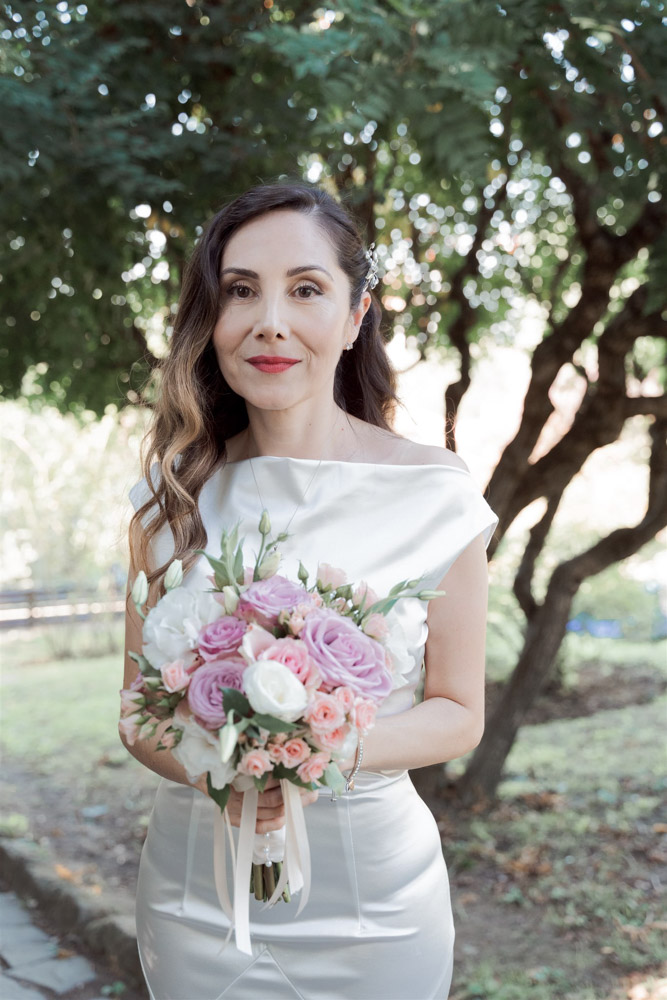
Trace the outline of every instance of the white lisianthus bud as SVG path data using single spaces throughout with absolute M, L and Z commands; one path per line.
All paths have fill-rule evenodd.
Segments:
M 259 579 L 263 580 L 274 575 L 279 567 L 281 559 L 280 553 L 276 550 L 265 556 L 258 568 L 258 573 Z
M 230 719 L 225 725 L 219 733 L 220 745 L 220 758 L 222 763 L 226 763 L 230 758 L 237 743 L 239 734 L 236 726 Z
M 178 559 L 173 561 L 172 561 L 164 577 L 164 586 L 167 591 L 174 589 L 182 584 L 183 576 L 182 561 Z
M 140 570 L 135 579 L 131 592 L 131 596 L 134 604 L 140 608 L 147 602 L 149 590 L 147 578 L 144 571 Z
M 225 586 L 222 591 L 224 598 L 224 607 L 226 614 L 231 615 L 233 614 L 237 607 L 239 602 L 239 595 L 233 586 Z
M 267 510 L 263 510 L 260 521 L 259 526 L 259 532 L 264 536 L 268 535 L 271 530 L 271 525 L 269 516 Z
M 439 597 L 445 596 L 446 591 L 428 590 L 422 590 L 416 595 L 418 599 L 425 601 L 433 600 Z

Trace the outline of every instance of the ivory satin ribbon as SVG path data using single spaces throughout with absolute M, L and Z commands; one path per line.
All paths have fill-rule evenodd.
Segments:
M 228 811 L 214 813 L 214 880 L 220 904 L 231 924 L 224 946 L 228 943 L 233 929 L 237 948 L 245 954 L 252 955 L 249 921 L 249 890 L 258 803 L 258 790 L 253 788 L 244 793 L 237 847 L 236 852 Z M 281 874 L 274 892 L 264 908 L 276 904 L 288 882 L 291 892 L 302 891 L 296 915 L 301 913 L 309 898 L 311 881 L 310 850 L 300 794 L 297 787 L 283 778 L 280 783 L 285 807 L 285 856 Z M 233 901 L 229 894 L 227 870 L 227 840 L 229 841 L 233 882 Z

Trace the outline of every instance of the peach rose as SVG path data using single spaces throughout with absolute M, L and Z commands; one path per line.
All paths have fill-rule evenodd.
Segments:
M 361 735 L 365 735 L 375 725 L 376 711 L 376 706 L 370 700 L 358 699 L 351 713 L 351 720 L 353 724 L 359 731 Z
M 120 690 L 121 706 L 121 716 L 126 717 L 136 712 L 144 706 L 146 702 L 146 698 L 140 691 L 127 689 Z
M 270 743 L 266 749 L 271 761 L 275 764 L 280 764 L 284 763 L 283 756 L 283 746 L 275 743 Z
M 320 749 L 335 753 L 341 750 L 349 733 L 352 729 L 348 724 L 344 724 L 336 729 L 329 732 L 315 734 L 314 739 Z
M 306 720 L 317 735 L 335 730 L 345 722 L 345 711 L 340 701 L 335 696 L 320 692 L 316 692 L 304 715 Z
M 179 659 L 161 666 L 160 670 L 164 687 L 171 693 L 181 691 L 188 687 L 190 680 L 190 676 L 187 671 L 183 660 Z
M 322 776 L 326 768 L 330 762 L 330 753 L 321 751 L 313 754 L 297 768 L 297 774 L 304 783 L 308 783 L 318 781 Z
M 326 563 L 320 563 L 317 568 L 316 576 L 318 585 L 323 589 L 328 587 L 334 590 L 344 585 L 347 581 L 346 576 L 343 570 L 333 567 Z
M 295 767 L 303 763 L 309 757 L 310 749 L 303 739 L 299 738 L 292 738 L 285 743 L 282 748 L 283 758 L 283 763 L 288 767 Z
M 143 723 L 145 717 L 138 712 L 123 718 L 119 721 L 118 726 L 120 732 L 125 739 L 128 745 L 132 746 L 138 738 L 140 729 Z
M 238 766 L 239 773 L 248 775 L 254 777 L 259 777 L 266 772 L 273 769 L 273 763 L 267 751 L 263 749 L 253 749 L 243 756 Z
M 365 621 L 363 625 L 363 630 L 366 634 L 375 639 L 380 640 L 388 635 L 389 629 L 384 616 L 379 613 L 372 613 Z
M 333 691 L 334 696 L 341 704 L 345 713 L 348 714 L 352 709 L 356 698 L 354 691 L 350 688 L 344 685 L 342 685 Z
M 318 668 L 310 656 L 304 643 L 296 639 L 287 637 L 273 641 L 272 645 L 266 647 L 259 655 L 258 659 L 268 659 L 283 663 L 306 686 L 316 687 L 319 683 L 321 678 Z
M 352 600 L 354 605 L 362 609 L 369 607 L 377 601 L 378 597 L 374 590 L 364 581 L 361 581 L 353 593 Z

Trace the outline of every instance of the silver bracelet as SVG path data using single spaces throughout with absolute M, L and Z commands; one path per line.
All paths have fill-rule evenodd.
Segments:
M 346 780 L 345 791 L 348 792 L 354 790 L 355 785 L 354 780 L 362 764 L 364 743 L 363 738 L 359 737 L 357 750 L 354 767 Z

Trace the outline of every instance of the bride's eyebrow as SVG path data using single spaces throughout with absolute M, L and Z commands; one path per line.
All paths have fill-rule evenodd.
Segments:
M 333 281 L 332 275 L 323 267 L 319 265 L 314 264 L 312 265 L 305 265 L 289 269 L 286 273 L 287 278 L 306 272 L 313 271 L 320 271 L 327 275 Z M 238 267 L 226 267 L 221 272 L 221 277 L 227 274 L 235 274 L 246 277 L 252 278 L 256 278 L 260 277 L 257 273 L 249 269 Z

